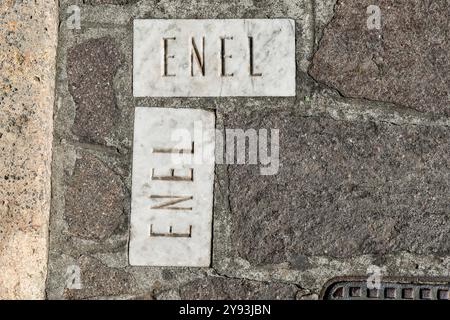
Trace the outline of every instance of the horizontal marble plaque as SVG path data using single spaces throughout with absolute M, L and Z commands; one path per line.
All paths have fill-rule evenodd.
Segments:
M 206 267 L 210 265 L 211 247 L 214 165 L 215 129 L 215 116 L 213 112 L 203 110 L 137 107 L 135 113 L 132 182 L 131 224 L 129 258 L 131 266 L 185 266 Z
M 133 93 L 135 97 L 177 97 L 188 96 L 201 97 L 224 96 L 295 96 L 296 65 L 295 60 L 295 21 L 290 19 L 240 19 L 218 20 L 158 20 L 136 19 L 134 23 Z

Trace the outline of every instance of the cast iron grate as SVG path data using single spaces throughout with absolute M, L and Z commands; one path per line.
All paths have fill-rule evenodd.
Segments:
M 326 285 L 322 291 L 321 298 L 325 300 L 450 300 L 450 280 L 436 279 L 434 281 L 429 279 L 408 278 L 396 279 L 392 278 L 383 280 L 376 289 L 370 289 L 368 288 L 366 279 L 344 278 L 339 278 L 331 281 Z

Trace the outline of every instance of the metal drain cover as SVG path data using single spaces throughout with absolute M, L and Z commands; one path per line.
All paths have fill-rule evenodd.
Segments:
M 347 278 L 339 278 L 329 281 L 322 291 L 321 298 L 325 300 L 450 300 L 450 279 L 416 278 L 383 278 L 378 289 L 368 289 L 366 278 L 349 277 Z

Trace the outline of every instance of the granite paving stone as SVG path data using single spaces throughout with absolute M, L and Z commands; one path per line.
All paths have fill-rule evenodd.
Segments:
M 98 39 L 91 39 L 75 46 L 68 50 L 67 59 L 67 72 L 69 84 L 69 91 L 73 98 L 76 105 L 76 114 L 72 130 L 82 141 L 102 144 L 106 143 L 106 139 L 111 133 L 117 120 L 119 113 L 117 106 L 113 85 L 113 78 L 124 58 L 111 37 L 103 37 Z
M 404 251 L 423 254 L 448 254 L 450 242 L 449 202 L 450 198 L 450 130 L 446 128 L 408 125 L 402 126 L 386 123 L 337 121 L 329 118 L 303 117 L 294 111 L 273 112 L 228 113 L 224 118 L 227 127 L 250 128 L 261 127 L 278 128 L 280 132 L 280 170 L 276 176 L 259 176 L 257 166 L 229 165 L 230 183 L 230 202 L 232 214 L 232 239 L 240 256 L 255 264 L 270 264 L 296 261 L 298 256 L 327 256 L 343 258 L 367 254 L 379 255 Z
M 298 289 L 295 285 L 255 281 L 242 279 L 236 279 L 221 277 L 216 277 L 212 276 L 204 279 L 196 280 L 181 287 L 180 292 L 181 299 L 192 300 L 272 300 L 276 299 L 289 300 L 295 299 Z
M 319 49 L 314 56 L 313 63 L 310 69 L 310 74 L 319 81 L 338 90 L 345 96 L 390 102 L 426 113 L 450 116 L 450 43 L 449 39 L 450 25 L 448 19 L 450 12 L 448 0 L 427 1 L 417 0 L 353 0 L 353 1 L 337 1 L 334 18 L 325 30 Z M 367 22 L 369 15 L 366 8 L 375 4 L 379 6 L 381 14 L 381 29 L 368 29 Z
M 65 199 L 65 218 L 68 224 L 70 233 L 84 239 L 103 240 L 109 237 L 116 229 L 123 220 L 124 202 L 125 195 L 123 183 L 120 178 L 109 168 L 94 156 L 88 153 L 84 153 L 76 162 L 74 171 L 67 188 Z
M 50 207 L 50 170 L 52 150 L 53 115 L 55 77 L 55 62 L 57 38 L 57 25 L 58 7 L 56 1 L 31 1 L 1 0 L 0 5 L 0 299 L 42 299 L 45 295 L 45 285 L 47 269 L 48 231 L 48 222 Z

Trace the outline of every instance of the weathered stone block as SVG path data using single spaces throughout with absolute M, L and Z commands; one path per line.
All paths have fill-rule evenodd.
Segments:
M 48 256 L 48 221 L 50 206 L 50 169 L 52 145 L 55 65 L 58 17 L 58 4 L 54 1 L 32 1 L 0 0 L 0 272 L 0 300 L 11 299 L 44 299 Z
M 122 182 L 116 174 L 95 157 L 88 153 L 84 153 L 81 158 L 76 161 L 74 172 L 69 183 L 65 196 L 65 217 L 69 227 L 69 232 L 82 238 L 97 240 L 103 240 L 111 235 L 119 225 L 123 218 L 122 216 L 125 196 Z
M 365 254 L 383 254 L 401 251 L 423 254 L 448 254 L 450 246 L 450 223 L 448 219 L 450 194 L 450 130 L 446 128 L 410 125 L 402 126 L 386 123 L 337 121 L 327 118 L 302 117 L 293 111 L 274 112 L 231 113 L 225 116 L 225 126 L 229 128 L 278 128 L 280 132 L 280 170 L 276 176 L 260 176 L 257 166 L 230 166 L 230 199 L 233 229 L 232 238 L 239 255 L 255 264 L 279 263 L 288 261 L 295 265 L 298 256 L 311 255 L 338 257 L 350 257 Z
M 326 29 L 310 70 L 311 75 L 319 81 L 337 89 L 346 96 L 390 102 L 409 107 L 422 112 L 450 115 L 450 60 L 449 56 L 450 44 L 448 40 L 450 7 L 447 0 L 440 0 L 431 2 L 416 0 L 381 0 L 376 2 L 369 0 L 357 0 L 353 1 L 338 1 L 335 10 L 335 17 Z M 368 5 L 377 4 L 381 11 L 381 29 L 368 29 L 367 22 L 370 15 L 367 11 Z
M 64 297 L 68 299 L 83 299 L 97 297 L 117 296 L 123 294 L 134 293 L 136 286 L 135 279 L 123 269 L 115 268 L 111 268 L 103 264 L 96 259 L 89 256 L 81 256 L 78 260 L 80 270 L 79 289 L 65 289 L 64 293 Z
M 67 71 L 69 86 L 69 91 L 73 97 L 76 107 L 76 114 L 72 130 L 77 135 L 84 141 L 98 143 L 105 143 L 105 139 L 110 134 L 113 129 L 119 114 L 116 104 L 116 100 L 113 85 L 113 80 L 114 76 L 122 62 L 123 57 L 113 40 L 107 36 L 99 39 L 92 39 L 70 48 L 67 55 Z

